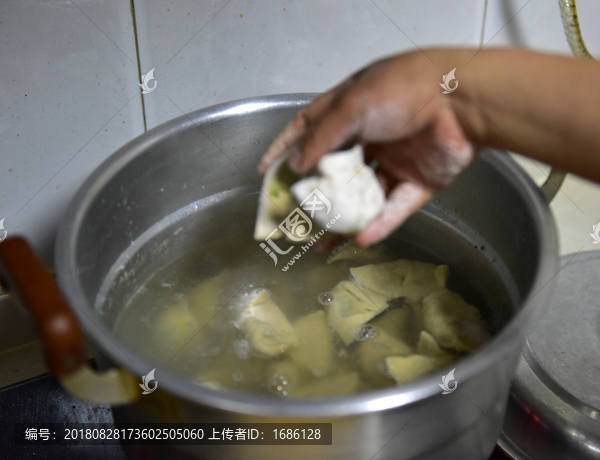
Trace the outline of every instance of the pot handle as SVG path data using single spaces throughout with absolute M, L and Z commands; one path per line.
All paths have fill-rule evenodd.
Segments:
M 558 192 L 560 188 L 566 177 L 567 173 L 561 170 L 556 169 L 552 168 L 548 177 L 545 181 L 540 188 L 547 202 L 550 203 Z
M 30 311 L 34 319 L 44 347 L 48 367 L 57 377 L 65 389 L 80 399 L 96 404 L 108 404 L 113 405 L 130 403 L 139 397 L 140 393 L 135 376 L 122 369 L 111 369 L 101 372 L 94 370 L 87 361 L 83 335 L 73 313 L 46 268 L 27 242 L 21 237 L 9 237 L 0 244 L 0 282 L 24 306 Z
M 563 26 L 568 43 L 574 55 L 581 58 L 595 59 L 588 50 L 583 39 L 580 28 L 576 4 L 576 0 L 558 0 Z M 566 173 L 558 170 L 552 169 L 550 175 L 541 188 L 546 200 L 549 202 L 554 198 L 566 176 Z

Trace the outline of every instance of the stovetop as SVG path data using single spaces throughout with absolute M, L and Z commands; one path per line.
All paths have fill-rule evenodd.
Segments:
M 51 375 L 45 375 L 0 390 L 0 437 L 3 441 L 1 458 L 5 460 L 21 460 L 25 458 L 31 458 L 47 460 L 78 460 L 84 458 L 88 460 L 128 460 L 120 445 L 81 445 L 77 446 L 39 445 L 24 446 L 15 444 L 15 423 L 113 423 L 113 415 L 109 406 L 92 406 L 73 398 L 63 390 L 56 378 Z M 489 460 L 511 460 L 508 456 L 497 446 Z

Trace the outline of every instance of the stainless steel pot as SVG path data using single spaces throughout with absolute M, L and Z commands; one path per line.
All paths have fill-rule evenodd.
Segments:
M 505 152 L 486 150 L 455 184 L 418 212 L 393 237 L 426 250 L 469 278 L 489 308 L 486 314 L 497 333 L 484 347 L 456 364 L 457 391 L 443 396 L 439 384 L 445 371 L 409 384 L 351 396 L 321 400 L 282 400 L 244 393 L 222 392 L 200 387 L 124 345 L 113 334 L 114 321 L 130 296 L 156 271 L 203 244 L 235 230 L 252 229 L 260 181 L 255 166 L 270 142 L 292 117 L 314 97 L 314 93 L 254 98 L 215 106 L 183 116 L 155 128 L 118 150 L 88 177 L 73 198 L 63 218 L 56 245 L 56 271 L 59 284 L 84 333 L 107 359 L 122 370 L 107 370 L 100 377 L 81 360 L 75 343 L 50 351 L 65 387 L 86 399 L 116 404 L 131 403 L 114 411 L 120 420 L 198 422 L 332 422 L 334 443 L 330 446 L 231 446 L 186 448 L 188 453 L 203 458 L 270 459 L 342 458 L 347 459 L 485 459 L 492 452 L 502 424 L 510 381 L 523 344 L 524 333 L 540 312 L 546 293 L 541 290 L 555 273 L 557 262 L 557 237 L 554 223 L 543 193 Z M 160 389 L 149 395 L 140 396 L 139 378 L 155 367 Z M 7 284 L 16 283 L 18 292 L 27 289 L 6 260 L 26 249 L 19 247 L 11 255 L 0 251 L 5 263 Z

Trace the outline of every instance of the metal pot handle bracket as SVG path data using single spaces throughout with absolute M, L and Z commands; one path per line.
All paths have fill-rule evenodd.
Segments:
M 83 335 L 72 311 L 46 268 L 27 242 L 21 237 L 11 237 L 0 243 L 0 281 L 22 305 L 27 307 L 32 314 L 45 350 L 47 365 L 60 381 L 64 388 L 79 399 L 96 404 L 104 404 L 115 405 L 133 403 L 139 396 L 137 378 L 127 371 L 119 368 L 113 368 L 102 372 L 94 370 L 86 360 Z
M 567 173 L 561 170 L 556 169 L 552 168 L 548 177 L 545 181 L 540 188 L 547 202 L 550 203 L 558 192 L 560 188 L 566 177 Z
M 574 55 L 581 58 L 594 59 L 587 49 L 582 36 L 580 28 L 575 0 L 558 0 L 561 12 L 563 26 L 568 43 Z M 553 199 L 565 179 L 566 173 L 560 170 L 552 169 L 548 178 L 541 187 L 542 192 L 549 203 Z

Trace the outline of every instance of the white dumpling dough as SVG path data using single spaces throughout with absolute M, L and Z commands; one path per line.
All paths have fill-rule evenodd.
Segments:
M 278 356 L 287 350 L 290 346 L 294 346 L 298 344 L 298 340 L 294 329 L 281 309 L 275 304 L 266 290 L 262 290 L 254 300 L 242 311 L 239 322 L 242 329 L 245 331 L 248 341 L 252 347 L 261 354 L 270 357 Z
M 342 281 L 337 284 L 332 291 L 333 296 L 333 300 L 327 309 L 327 320 L 330 326 L 335 330 L 347 346 L 355 340 L 362 326 L 376 316 L 388 308 L 387 298 L 367 288 L 360 287 L 350 281 Z
M 469 352 L 481 346 L 489 337 L 485 325 L 477 308 L 469 304 L 458 294 L 445 289 L 431 294 L 424 298 L 422 302 L 422 314 L 424 329 L 432 335 L 441 347 L 461 353 Z
M 362 146 L 358 144 L 350 150 L 331 153 L 322 157 L 317 166 L 318 175 L 299 180 L 290 187 L 291 192 L 300 204 L 306 199 L 314 189 L 318 189 L 331 203 L 331 209 L 330 213 L 322 212 L 315 212 L 313 219 L 324 229 L 333 216 L 341 216 L 330 229 L 335 233 L 352 234 L 364 228 L 383 208 L 385 201 L 385 195 L 372 169 L 364 164 Z
M 297 345 L 289 349 L 288 353 L 291 359 L 311 372 L 316 376 L 320 376 L 324 375 L 330 371 L 333 365 L 335 352 L 331 333 L 324 311 L 320 310 L 297 320 L 293 325 L 298 341 Z
M 349 269 L 351 274 L 358 284 L 381 294 L 390 299 L 401 297 L 406 297 L 414 301 L 419 301 L 427 295 L 445 287 L 449 273 L 449 267 L 445 265 L 439 265 L 402 259 L 390 262 L 366 265 Z

